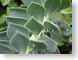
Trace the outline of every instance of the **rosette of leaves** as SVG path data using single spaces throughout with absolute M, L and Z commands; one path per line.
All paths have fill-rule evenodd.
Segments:
M 69 39 L 64 39 L 63 35 L 67 37 L 71 35 L 71 29 L 67 23 L 66 22 L 62 23 L 63 22 L 62 18 L 62 14 L 60 12 L 61 10 L 66 8 L 70 6 L 70 1 L 72 0 L 22 0 L 22 1 L 27 8 L 19 8 L 21 7 L 17 8 L 13 7 L 14 8 L 8 8 L 8 11 L 9 15 L 7 16 L 6 17 L 7 29 L 6 31 L 0 33 L 0 53 L 9 54 L 9 53 L 12 54 L 17 54 L 15 53 L 20 54 L 55 54 L 55 53 L 59 54 L 60 52 L 58 47 L 59 41 L 69 41 Z M 60 24 L 61 23 L 63 24 Z

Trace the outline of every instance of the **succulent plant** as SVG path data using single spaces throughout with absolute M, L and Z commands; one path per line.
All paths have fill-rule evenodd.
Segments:
M 71 41 L 68 39 L 66 40 L 67 37 L 71 37 L 71 29 L 70 24 L 72 23 L 68 24 L 67 22 L 63 21 L 63 15 L 69 15 L 73 14 L 70 12 L 72 11 L 66 12 L 68 10 L 66 8 L 71 7 L 70 1 L 72 0 L 22 0 L 23 3 L 26 8 L 16 7 L 14 7 L 8 8 L 8 16 L 4 17 L 7 19 L 5 20 L 7 25 L 6 28 L 3 32 L 0 32 L 0 53 L 5 54 L 60 54 L 60 49 L 59 51 L 58 45 L 60 41 Z M 63 10 L 65 9 L 66 9 L 67 10 Z

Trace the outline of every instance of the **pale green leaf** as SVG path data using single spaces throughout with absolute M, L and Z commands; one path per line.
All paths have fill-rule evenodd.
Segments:
M 58 25 L 54 24 L 54 23 L 49 21 L 45 21 L 44 23 L 45 29 L 50 31 L 51 32 L 60 32 L 60 29 Z
M 21 1 L 25 4 L 24 5 L 28 7 L 33 3 L 40 5 L 42 5 L 43 6 L 46 0 L 23 0 Z
M 9 23 L 7 31 L 7 34 L 8 38 L 11 38 L 15 32 L 16 30 L 20 31 L 26 35 L 28 38 L 31 34 L 31 32 L 28 28 L 24 28 L 24 27 L 13 23 Z
M 7 33 L 5 30 L 4 32 L 0 32 L 0 40 L 8 40 Z
M 26 9 L 24 8 L 9 8 L 8 11 L 9 15 L 13 17 L 16 17 L 25 19 L 29 19 L 30 17 L 30 15 L 28 14 Z
M 14 48 L 7 44 L 0 43 L 0 54 L 12 54 L 16 53 L 16 50 Z
M 45 21 L 44 24 L 45 28 L 45 32 L 44 33 L 49 37 L 56 41 L 60 39 L 60 37 L 61 31 L 59 26 L 58 25 L 54 23 L 49 21 Z
M 72 5 L 70 4 L 71 2 L 71 0 L 47 0 L 45 4 L 45 7 L 48 14 L 49 14 L 56 10 L 59 12 L 59 10 L 66 8 Z
M 39 39 L 38 37 L 39 40 L 43 42 L 46 46 L 48 51 L 51 53 L 56 52 L 57 46 L 56 42 L 55 41 L 51 39 L 47 36 L 45 34 L 41 34 L 40 37 Z
M 26 52 L 27 47 L 29 44 L 29 39 L 26 37 L 27 36 L 22 33 L 18 31 L 16 31 L 12 38 L 11 37 L 10 44 L 14 47 L 15 47 L 20 54 L 25 54 Z
M 41 24 L 34 19 L 32 19 L 26 23 L 25 26 L 26 27 L 30 29 L 34 34 L 38 34 L 42 31 L 40 30 L 43 30 L 43 28 L 42 24 Z
M 16 17 L 11 17 L 13 16 L 9 17 L 11 16 L 6 16 L 7 20 L 6 21 L 8 25 L 9 22 L 14 23 L 21 25 L 24 25 L 27 21 L 28 20 Z
M 66 8 L 62 10 L 61 11 L 62 14 L 72 14 L 72 7 L 68 7 L 70 8 Z
M 37 4 L 32 3 L 30 7 L 28 9 L 29 14 L 35 18 L 35 19 L 41 23 L 43 22 L 43 20 L 45 13 L 45 9 L 41 6 Z
M 32 0 L 23 0 L 21 1 L 25 4 L 24 5 L 28 7 L 32 2 Z

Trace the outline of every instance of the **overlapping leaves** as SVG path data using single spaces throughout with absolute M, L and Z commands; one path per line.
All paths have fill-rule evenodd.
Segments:
M 70 14 L 72 13 L 68 10 L 72 10 L 68 8 L 69 9 L 62 10 L 62 12 L 61 9 L 62 9 L 66 8 L 70 6 L 70 0 L 22 0 L 22 1 L 27 8 L 9 8 L 8 10 L 9 14 L 6 18 L 6 22 L 8 26 L 7 29 L 7 31 L 5 32 L 0 33 L 0 38 L 1 36 L 0 43 L 1 44 L 3 45 L 0 45 L 1 46 L 0 51 L 3 49 L 3 51 L 6 47 L 7 49 L 6 51 L 8 52 L 6 53 L 10 53 L 11 50 L 11 53 L 17 53 L 17 52 L 21 54 L 44 54 L 59 53 L 59 50 L 57 44 L 58 44 L 58 40 L 63 39 L 63 35 L 66 36 L 70 36 L 71 34 L 71 28 L 69 28 L 68 24 L 67 26 L 65 21 L 65 23 L 64 23 L 65 25 L 63 26 L 64 25 L 60 25 L 58 24 L 61 22 L 58 22 L 60 18 L 62 20 L 61 15 L 60 17 L 58 15 L 63 14 Z M 59 13 L 58 14 L 57 16 L 55 16 L 56 14 L 54 15 L 55 17 L 53 17 L 54 12 L 55 13 L 58 12 L 59 12 Z M 8 50 L 9 45 L 11 47 L 10 51 L 8 51 L 7 50 Z M 6 46 L 5 45 L 6 41 L 8 45 L 8 47 Z M 67 27 L 66 28 L 68 27 L 67 31 L 66 29 L 63 29 L 64 28 Z M 63 4 L 65 1 L 65 7 Z M 64 27 L 62 29 L 62 26 Z M 61 11 L 61 13 L 60 13 L 60 11 Z M 69 35 L 68 33 L 69 31 Z M 58 53 L 57 51 L 58 49 Z

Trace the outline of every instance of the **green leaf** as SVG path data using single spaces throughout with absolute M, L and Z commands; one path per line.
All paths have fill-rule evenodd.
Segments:
M 6 21 L 7 25 L 9 22 L 14 23 L 21 25 L 23 25 L 28 21 L 26 19 L 15 17 L 10 16 L 12 17 L 8 16 L 6 16 L 7 20 Z
M 47 50 L 47 49 L 44 43 L 36 42 L 32 41 L 32 45 L 30 46 L 34 46 L 33 47 L 30 53 L 33 54 L 45 54 L 49 53 Z
M 61 32 L 60 28 L 57 24 L 47 21 L 45 23 L 44 21 L 45 30 L 45 34 L 52 39 L 56 41 L 60 39 L 60 36 Z
M 18 31 L 16 31 L 12 38 L 11 37 L 10 44 L 14 47 L 15 47 L 20 54 L 25 54 L 26 52 L 27 46 L 29 45 L 29 41 L 28 37 L 24 36 L 26 35 Z
M 9 23 L 8 25 L 7 34 L 8 38 L 11 38 L 16 30 L 20 31 L 26 35 L 28 38 L 31 34 L 31 32 L 28 28 L 24 28 L 24 27 L 13 23 Z
M 43 28 L 42 24 L 41 24 L 34 19 L 33 18 L 25 24 L 25 27 L 29 28 L 34 34 L 38 34 L 42 31 L 40 30 L 43 30 Z
M 9 40 L 0 40 L 0 44 L 3 43 L 7 44 L 8 42 L 9 44 Z
M 48 14 L 51 14 L 52 12 L 57 10 L 58 11 L 62 9 L 64 9 L 72 5 L 70 4 L 71 2 L 71 0 L 47 0 L 45 4 L 45 7 Z
M 4 0 L 0 0 L 3 6 L 4 6 L 10 3 L 11 0 L 6 0 L 8 1 Z
M 68 6 L 72 6 L 72 0 L 60 0 L 60 9 L 64 9 L 70 7 Z
M 5 30 L 4 32 L 0 32 L 0 40 L 8 40 L 7 33 Z
M 32 3 L 30 7 L 28 9 L 29 14 L 35 18 L 35 19 L 41 23 L 43 22 L 43 20 L 45 13 L 45 9 L 41 6 L 37 4 Z
M 22 2 L 23 2 L 25 6 L 29 6 L 32 2 L 32 0 L 22 0 Z
M 72 7 L 68 7 L 70 8 L 66 8 L 62 10 L 61 11 L 62 14 L 72 14 Z
M 55 41 L 51 39 L 47 36 L 45 34 L 41 33 L 40 35 L 36 36 L 37 35 L 32 35 L 30 39 L 31 40 L 33 44 L 32 43 L 33 47 L 32 52 L 34 54 L 50 54 L 56 52 L 57 46 Z
M 65 23 L 72 25 L 72 16 L 68 15 L 63 15 L 62 18 Z
M 44 5 L 46 1 L 47 0 L 31 0 L 33 1 L 31 2 L 39 5 L 44 6 Z
M 5 15 L 1 15 L 0 18 L 0 24 L 3 24 L 5 21 Z
M 68 36 L 72 35 L 72 27 L 69 26 L 71 25 L 64 23 L 66 22 L 60 21 L 59 20 L 54 22 L 54 23 L 58 25 L 60 27 L 61 31 L 61 37 L 60 42 L 61 40 L 64 41 L 69 40 L 65 38 L 69 37 Z
M 13 0 L 10 0 L 12 1 L 8 4 L 8 7 L 11 7 L 9 8 L 14 7 L 18 7 L 18 3 Z
M 0 32 L 6 31 L 7 27 L 1 27 L 0 30 Z
M 45 21 L 44 23 L 45 29 L 49 30 L 50 32 L 54 31 L 52 32 L 60 32 L 60 30 L 59 26 L 49 21 Z
M 32 35 L 30 39 L 31 41 L 36 42 L 38 44 L 39 43 L 40 44 L 41 43 L 43 48 L 44 47 L 45 51 L 44 50 L 42 51 L 42 49 L 40 51 L 45 52 L 45 55 L 46 53 L 49 53 L 49 54 L 54 52 L 56 52 L 57 49 L 57 45 L 56 42 L 52 39 L 49 38 L 48 36 L 42 33 L 40 35 L 37 36 L 34 35 L 33 36 Z M 39 50 L 40 48 L 36 49 Z M 36 47 L 39 47 L 35 45 Z M 46 51 L 46 52 L 45 52 Z
M 40 5 L 42 5 L 43 6 L 45 1 L 47 0 L 23 0 L 21 1 L 25 4 L 24 5 L 28 7 L 33 3 Z
M 26 9 L 24 8 L 9 8 L 8 11 L 9 15 L 13 17 L 16 17 L 25 19 L 29 19 L 30 17 L 30 15 L 28 14 Z
M 7 44 L 0 43 L 0 54 L 14 54 L 16 51 L 14 48 Z
M 51 11 L 57 10 L 58 6 L 59 8 L 60 2 L 59 0 L 47 0 L 45 4 L 46 10 L 49 12 L 53 12 Z
M 40 41 L 42 41 L 46 46 L 48 51 L 52 53 L 55 52 L 56 52 L 57 46 L 56 42 L 55 41 L 51 39 L 47 36 L 45 34 L 41 34 L 39 40 Z

